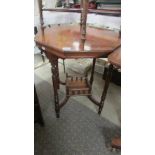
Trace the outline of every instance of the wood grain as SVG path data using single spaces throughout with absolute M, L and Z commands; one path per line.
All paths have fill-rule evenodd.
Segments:
M 46 48 L 46 52 L 53 54 L 61 58 L 95 58 L 107 56 L 109 54 L 116 48 L 120 46 L 120 42 L 119 33 L 110 30 L 104 29 L 95 28 L 87 26 L 86 42 L 81 42 L 80 25 L 62 25 L 58 26 L 56 25 L 54 26 L 48 27 L 39 30 L 35 37 L 35 41 L 37 45 Z
M 117 49 L 112 53 L 108 56 L 108 61 L 113 65 L 119 68 L 121 68 L 121 47 Z

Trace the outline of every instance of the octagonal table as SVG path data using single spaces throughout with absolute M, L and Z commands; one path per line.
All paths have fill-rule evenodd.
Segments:
M 36 35 L 35 38 L 36 45 L 41 48 L 42 48 L 50 62 L 52 67 L 52 75 L 54 94 L 55 106 L 56 116 L 59 118 L 60 108 L 63 107 L 69 98 L 74 95 L 82 95 L 86 96 L 101 109 L 102 97 L 99 103 L 92 95 L 92 89 L 94 70 L 96 58 L 106 57 L 115 50 L 120 47 L 120 40 L 119 33 L 111 30 L 96 28 L 87 26 L 87 32 L 86 39 L 81 39 L 80 25 L 56 25 L 52 26 L 46 27 L 40 29 Z M 93 65 L 90 80 L 88 80 L 88 75 L 74 77 L 67 74 L 66 77 L 66 82 L 60 81 L 59 75 L 58 60 L 59 58 L 66 59 L 89 58 L 93 58 Z M 60 83 L 66 85 L 66 95 L 63 101 L 59 102 L 58 91 Z

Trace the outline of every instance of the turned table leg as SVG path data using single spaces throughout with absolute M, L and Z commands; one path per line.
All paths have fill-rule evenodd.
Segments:
M 107 91 L 109 87 L 110 82 L 112 75 L 113 65 L 110 65 L 106 76 L 104 88 L 102 94 L 100 103 L 99 107 L 98 114 L 101 114 L 104 104 L 105 99 L 107 94 Z
M 54 95 L 55 107 L 56 117 L 59 118 L 60 112 L 59 99 L 58 95 L 59 83 L 59 77 L 58 62 L 58 58 L 55 56 L 51 56 L 50 61 L 52 67 L 51 71 L 52 69 L 52 79 L 53 83 Z

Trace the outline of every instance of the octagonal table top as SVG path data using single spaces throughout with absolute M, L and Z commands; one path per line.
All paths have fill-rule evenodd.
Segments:
M 105 29 L 96 28 L 88 26 L 87 27 L 87 31 L 86 40 L 84 41 L 81 40 L 80 27 L 80 25 L 54 25 L 54 26 L 43 28 L 39 30 L 35 37 L 35 41 L 37 45 L 45 50 L 48 54 L 52 54 L 57 56 L 61 58 L 91 58 L 104 57 L 111 53 L 114 50 L 120 46 L 121 42 L 120 38 L 119 37 L 119 33 L 111 30 Z

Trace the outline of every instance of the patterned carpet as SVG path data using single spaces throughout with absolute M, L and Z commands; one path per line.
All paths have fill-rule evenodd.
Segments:
M 95 113 L 93 111 L 74 100 L 74 99 L 70 98 L 67 104 L 61 109 L 60 117 L 58 120 L 55 116 L 54 107 L 54 103 L 51 98 L 51 102 L 47 99 L 45 95 L 48 91 L 46 86 L 46 93 L 43 87 L 44 86 L 37 86 L 38 95 L 42 95 L 44 98 L 44 103 L 41 97 L 40 99 L 42 112 L 45 124 L 45 128 L 40 126 L 41 125 L 35 124 L 34 129 L 34 134 L 35 148 L 34 146 L 35 155 L 120 155 L 122 152 L 111 152 L 107 147 L 110 143 L 112 137 L 120 135 L 120 128 L 116 126 L 107 120 Z M 42 88 L 43 90 L 38 88 Z

